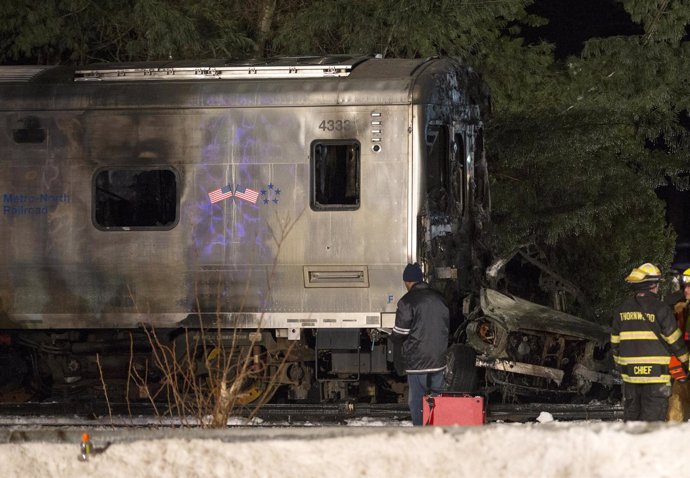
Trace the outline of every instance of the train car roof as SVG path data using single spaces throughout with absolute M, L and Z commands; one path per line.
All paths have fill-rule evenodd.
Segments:
M 369 56 L 334 55 L 325 57 L 285 57 L 260 60 L 237 60 L 231 61 L 215 59 L 119 63 L 102 63 L 79 67 L 49 66 L 0 66 L 0 82 L 21 82 L 66 83 L 85 81 L 176 81 L 214 79 L 220 80 L 310 78 L 358 77 L 399 78 L 411 76 L 418 67 L 432 59 L 389 59 L 383 60 Z
M 108 90 L 122 97 L 125 107 L 127 92 L 139 98 L 139 106 L 163 107 L 178 104 L 181 97 L 192 92 L 204 92 L 191 96 L 217 95 L 242 96 L 243 106 L 290 106 L 324 104 L 401 104 L 434 102 L 438 100 L 429 84 L 438 82 L 452 70 L 462 83 L 471 83 L 472 70 L 462 66 L 458 60 L 449 58 L 403 59 L 384 59 L 367 56 L 334 55 L 321 57 L 285 57 L 262 60 L 194 60 L 97 64 L 80 67 L 54 66 L 0 66 L 0 100 L 20 99 L 20 103 L 30 102 L 32 97 L 37 101 L 50 94 L 52 107 L 83 107 L 84 98 L 90 98 L 89 106 L 98 107 L 94 102 Z M 166 94 L 142 95 L 142 91 L 152 89 Z M 149 98 L 150 104 L 141 104 L 141 97 Z M 113 106 L 112 97 L 107 103 Z M 204 105 L 186 104 L 191 107 Z

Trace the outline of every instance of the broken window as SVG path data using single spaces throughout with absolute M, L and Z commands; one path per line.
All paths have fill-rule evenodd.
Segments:
M 465 197 L 467 189 L 467 177 L 466 173 L 468 165 L 465 163 L 466 159 L 466 154 L 463 133 L 455 133 L 454 137 L 453 152 L 453 161 L 452 163 L 454 171 L 450 180 L 456 209 L 458 214 L 462 214 L 464 209 Z
M 311 171 L 312 183 L 311 206 L 313 210 L 351 210 L 358 209 L 360 204 L 360 142 L 353 141 L 317 141 L 312 144 L 312 156 Z
M 97 227 L 104 229 L 117 228 L 134 228 L 171 229 L 176 223 L 178 207 L 177 188 L 177 175 L 170 169 L 110 169 L 97 172 L 94 182 L 94 221 Z
M 427 194 L 429 210 L 437 212 L 446 212 L 448 205 L 449 177 L 449 134 L 447 125 L 428 125 L 426 137 L 426 152 Z

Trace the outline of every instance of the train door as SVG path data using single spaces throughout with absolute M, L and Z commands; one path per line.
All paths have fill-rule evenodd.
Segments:
M 426 185 L 424 205 L 419 219 L 420 225 L 418 229 L 420 234 L 418 256 L 423 262 L 427 273 L 432 281 L 457 279 L 458 273 L 456 243 L 455 239 L 460 231 L 466 211 L 468 176 L 468 167 L 472 164 L 466 150 L 465 130 L 452 124 L 432 123 L 427 126 L 425 138 L 425 181 Z
M 487 260 L 487 254 L 484 243 L 480 237 L 489 213 L 488 177 L 482 142 L 482 133 L 480 125 L 463 122 L 442 123 L 438 122 L 427 125 L 425 137 L 425 154 L 423 171 L 426 183 L 423 192 L 426 196 L 418 221 L 418 258 L 423 264 L 430 283 L 444 294 L 451 310 L 459 311 L 465 298 L 469 297 L 480 288 Z

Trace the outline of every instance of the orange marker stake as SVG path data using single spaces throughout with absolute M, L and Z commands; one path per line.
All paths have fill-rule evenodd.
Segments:
M 80 461 L 87 461 L 92 451 L 92 445 L 90 439 L 89 433 L 83 433 L 81 439 L 81 445 L 80 450 L 81 452 L 79 458 Z

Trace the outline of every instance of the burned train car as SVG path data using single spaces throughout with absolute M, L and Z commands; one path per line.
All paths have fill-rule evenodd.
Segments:
M 249 400 L 268 398 L 267 382 L 282 385 L 287 400 L 369 397 L 374 400 L 384 390 L 400 397 L 403 387 L 396 375 L 388 339 L 377 330 L 393 326 L 396 303 L 404 292 L 400 274 L 406 263 L 418 261 L 452 301 L 478 285 L 471 283 L 481 270 L 473 245 L 489 204 L 482 139 L 482 116 L 489 99 L 477 74 L 454 59 L 389 59 L 337 56 L 241 62 L 209 61 L 100 65 L 82 68 L 0 66 L 0 184 L 3 199 L 0 234 L 4 247 L 0 280 L 0 357 L 6 365 L 0 373 L 0 386 L 22 383 L 65 395 L 97 387 L 102 376 L 124 385 L 133 369 L 150 371 L 151 331 L 156 331 L 155 342 L 174 344 L 179 351 L 210 327 L 236 356 L 251 357 L 252 369 L 263 371 L 244 384 Z

